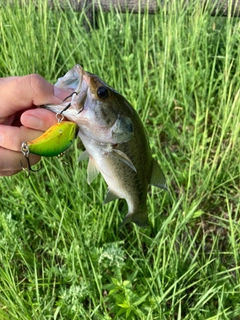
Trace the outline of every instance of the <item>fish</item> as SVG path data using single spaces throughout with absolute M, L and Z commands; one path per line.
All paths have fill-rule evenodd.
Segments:
M 120 227 L 132 222 L 141 227 L 146 227 L 148 223 L 147 196 L 148 188 L 149 184 L 166 190 L 166 179 L 158 163 L 153 159 L 145 128 L 137 112 L 125 98 L 96 75 L 92 73 L 85 71 L 81 66 L 77 64 L 56 82 L 55 86 L 61 88 L 72 90 L 72 94 L 70 98 L 70 103 L 68 100 L 59 105 L 44 105 L 43 108 L 50 110 L 55 113 L 63 114 L 68 120 L 77 124 L 79 128 L 78 134 L 86 150 L 80 155 L 79 161 L 88 159 L 87 176 L 87 182 L 90 184 L 97 176 L 100 171 L 108 187 L 107 193 L 103 204 L 105 204 L 116 199 L 125 199 L 128 206 L 128 212 Z

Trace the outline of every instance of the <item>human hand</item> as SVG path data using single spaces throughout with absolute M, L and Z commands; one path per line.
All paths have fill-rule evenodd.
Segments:
M 57 88 L 52 85 L 39 75 L 34 74 L 20 77 L 16 77 L 0 78 L 0 176 L 7 176 L 15 174 L 22 170 L 20 162 L 26 163 L 23 155 L 21 151 L 21 144 L 25 141 L 31 141 L 39 136 L 51 126 L 57 122 L 56 115 L 49 111 L 35 107 L 46 103 L 56 104 L 61 103 L 64 98 L 69 95 L 69 91 Z M 36 164 L 41 158 L 36 155 L 31 155 L 30 160 L 31 165 Z

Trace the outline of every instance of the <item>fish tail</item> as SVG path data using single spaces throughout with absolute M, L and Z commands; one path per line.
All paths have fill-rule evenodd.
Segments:
M 132 212 L 134 213 L 129 212 L 125 217 L 123 221 L 120 226 L 120 228 L 121 228 L 128 223 L 133 222 L 140 227 L 142 227 L 144 228 L 148 226 L 148 219 L 147 208 L 143 208 L 137 211 Z

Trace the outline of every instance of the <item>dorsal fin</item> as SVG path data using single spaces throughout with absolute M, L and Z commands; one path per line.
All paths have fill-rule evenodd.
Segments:
M 167 190 L 166 183 L 166 179 L 163 173 L 158 164 L 155 160 L 152 160 L 152 172 L 150 182 L 151 185 Z

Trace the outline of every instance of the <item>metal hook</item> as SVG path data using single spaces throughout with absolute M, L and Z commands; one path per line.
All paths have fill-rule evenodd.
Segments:
M 77 94 L 76 95 L 79 93 L 75 91 L 73 92 L 63 100 L 61 101 L 64 102 L 69 98 L 73 96 L 73 94 Z
M 64 102 L 69 98 L 73 96 L 73 94 L 77 94 L 76 95 L 79 93 L 75 91 L 73 92 L 69 95 L 63 100 L 61 101 Z M 71 101 L 59 114 L 56 115 L 62 115 L 62 113 L 68 109 L 71 105 Z M 57 118 L 58 122 L 60 122 L 64 119 L 63 118 L 59 120 L 58 116 Z
M 26 172 L 27 173 L 26 178 L 29 178 L 30 174 L 30 171 L 35 172 L 37 172 L 43 168 L 41 166 L 40 168 L 35 170 L 33 169 L 32 169 L 29 158 L 29 148 L 27 142 L 23 142 L 21 148 L 21 150 L 27 162 L 27 168 L 23 167 L 23 165 L 21 159 L 20 162 L 22 170 Z
M 71 105 L 71 101 L 59 114 L 59 115 L 63 115 L 61 114 L 68 109 Z
M 78 94 L 80 93 L 78 92 L 74 92 L 72 93 L 63 100 L 62 102 L 66 101 L 67 99 L 73 96 L 73 94 L 79 95 Z M 62 113 L 68 109 L 71 105 L 71 102 L 58 114 L 62 115 Z M 78 112 L 78 114 L 84 110 L 84 106 L 82 106 L 82 107 Z M 86 96 L 84 99 L 85 102 L 86 98 Z M 58 117 L 57 120 L 59 120 Z

